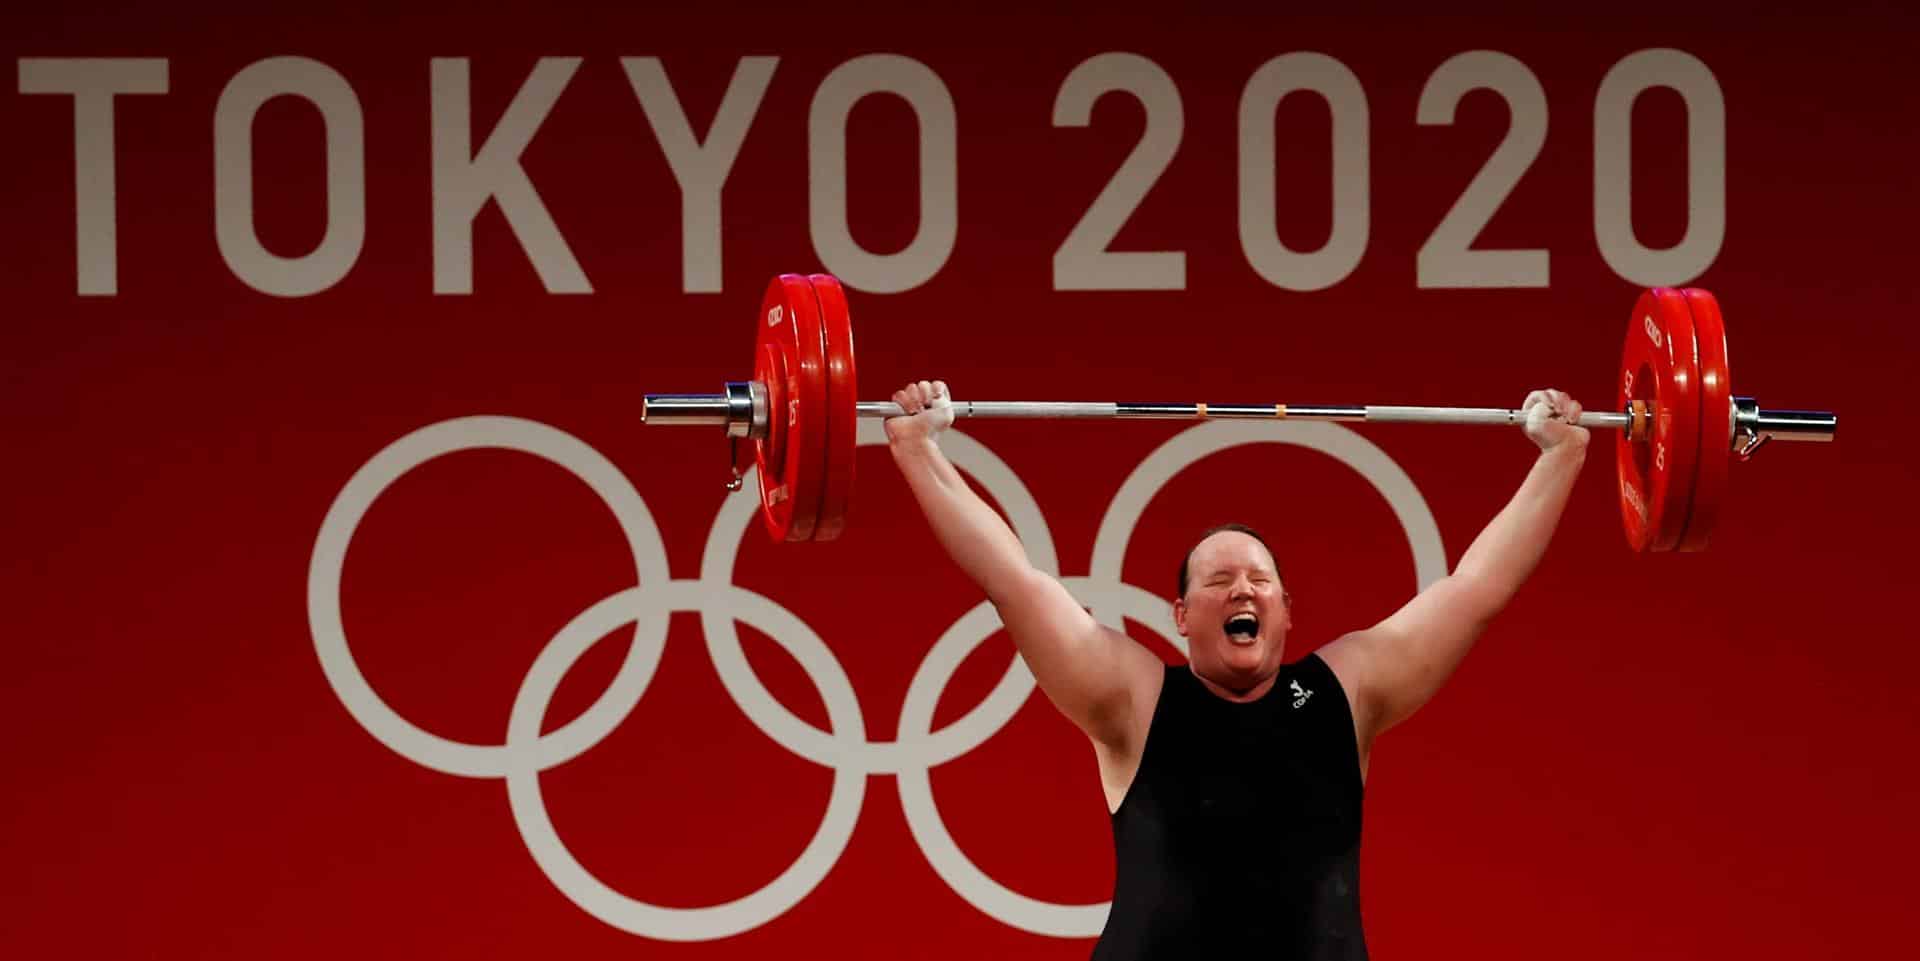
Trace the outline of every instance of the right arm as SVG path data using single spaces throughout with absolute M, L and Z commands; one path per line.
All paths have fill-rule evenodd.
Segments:
M 1008 524 L 971 488 L 937 446 L 936 435 L 953 420 L 944 384 L 921 382 L 896 393 L 894 398 L 911 416 L 888 419 L 886 426 L 891 454 L 945 551 L 990 598 L 1037 682 L 1057 708 L 1100 745 L 1125 752 L 1139 745 L 1161 677 L 1162 665 L 1158 658 L 1123 634 L 1098 623 L 1057 580 L 1034 567 Z

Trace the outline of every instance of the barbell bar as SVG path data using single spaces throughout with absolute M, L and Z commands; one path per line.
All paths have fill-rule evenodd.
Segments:
M 1525 413 L 1518 409 L 1374 405 L 1216 404 L 1206 403 L 1011 401 L 952 401 L 956 418 L 1011 419 L 1171 419 L 1175 420 L 1252 419 L 1467 425 L 1523 425 Z M 764 437 L 766 415 L 753 413 L 750 382 L 728 382 L 728 394 L 646 394 L 643 399 L 643 422 L 665 425 L 707 425 L 727 427 L 730 436 Z M 1825 411 L 1760 409 L 1752 398 L 1736 398 L 1745 408 L 1733 412 L 1737 432 L 1785 440 L 1832 441 L 1836 428 L 1836 415 Z M 1632 430 L 1637 419 L 1645 430 L 1646 403 L 1637 401 L 1637 412 L 1583 411 L 1580 427 Z M 857 401 L 856 417 L 885 419 L 907 415 L 899 405 L 889 401 Z

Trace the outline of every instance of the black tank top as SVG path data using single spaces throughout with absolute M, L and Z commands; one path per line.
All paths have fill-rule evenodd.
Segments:
M 1311 655 L 1283 668 L 1270 692 L 1253 703 L 1232 703 L 1210 693 L 1184 664 L 1168 667 L 1136 775 L 1112 820 L 1117 872 L 1110 914 L 1092 960 L 1255 958 L 1353 961 L 1367 957 L 1361 925 L 1358 876 L 1363 792 L 1352 716 L 1344 691 L 1323 660 Z

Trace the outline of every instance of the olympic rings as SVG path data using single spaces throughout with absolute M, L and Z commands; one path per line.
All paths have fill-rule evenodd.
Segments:
M 961 662 L 1002 625 L 989 603 L 976 605 L 932 644 L 909 684 L 894 741 L 870 741 L 851 680 L 830 646 L 797 616 L 763 595 L 732 583 L 733 566 L 756 505 L 749 499 L 728 498 L 713 521 L 697 580 L 671 580 L 663 540 L 642 498 L 613 464 L 587 444 L 546 424 L 510 417 L 465 417 L 428 425 L 393 442 L 356 471 L 330 506 L 316 538 L 308 575 L 308 617 L 323 674 L 349 714 L 382 744 L 421 766 L 453 775 L 505 779 L 514 822 L 536 863 L 563 894 L 602 923 L 663 942 L 729 938 L 767 923 L 805 899 L 837 862 L 856 828 L 869 775 L 894 775 L 911 834 L 937 875 L 973 907 L 1019 930 L 1058 937 L 1095 937 L 1104 925 L 1109 903 L 1066 905 L 1032 899 L 1004 887 L 970 862 L 944 826 L 932 794 L 929 770 L 971 751 L 1003 728 L 1034 690 L 1035 680 L 1018 657 L 982 703 L 938 731 L 932 730 L 933 708 Z M 444 739 L 403 719 L 374 692 L 351 654 L 340 614 L 340 582 L 352 536 L 371 505 L 400 476 L 435 457 L 476 447 L 517 450 L 545 458 L 580 478 L 609 506 L 632 552 L 638 584 L 596 602 L 561 629 L 534 660 L 513 701 L 505 744 L 477 745 Z M 813 838 L 783 873 L 755 892 L 730 902 L 699 908 L 665 908 L 626 897 L 592 875 L 560 842 L 540 792 L 539 774 L 593 748 L 630 714 L 649 684 L 664 647 L 668 617 L 674 611 L 696 612 L 723 686 L 752 722 L 784 749 L 835 771 L 826 812 Z M 1437 525 L 1413 481 L 1384 452 L 1356 433 L 1334 424 L 1220 422 L 1184 430 L 1147 457 L 1122 484 L 1098 529 L 1088 576 L 1062 576 L 1061 581 L 1109 627 L 1136 620 L 1184 651 L 1168 601 L 1118 579 L 1126 543 L 1152 495 L 1182 469 L 1212 452 L 1249 443 L 1289 443 L 1317 449 L 1353 467 L 1383 494 L 1407 534 L 1420 587 L 1445 575 L 1445 556 Z M 954 464 L 978 479 L 1000 505 L 1038 568 L 1060 577 L 1057 551 L 1039 506 L 1017 475 L 986 446 L 952 429 L 943 445 Z M 552 697 L 567 671 L 597 641 L 628 623 L 635 624 L 634 640 L 612 683 L 584 713 L 555 731 L 539 733 Z M 754 674 L 740 646 L 736 621 L 750 625 L 785 648 L 813 683 L 827 709 L 830 731 L 816 729 L 779 703 Z M 860 445 L 884 444 L 881 424 L 866 420 L 857 427 Z

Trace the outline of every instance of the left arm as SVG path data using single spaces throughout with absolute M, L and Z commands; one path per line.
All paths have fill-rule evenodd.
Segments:
M 1473 541 L 1452 574 L 1435 582 L 1392 615 L 1372 628 L 1348 634 L 1327 645 L 1320 653 L 1349 692 L 1354 708 L 1357 735 L 1364 755 L 1374 737 L 1403 720 L 1434 696 L 1491 620 L 1506 606 L 1542 558 L 1585 461 L 1589 434 L 1576 425 L 1580 407 L 1556 390 L 1529 395 L 1527 434 L 1542 448 L 1537 460 L 1514 496 Z

